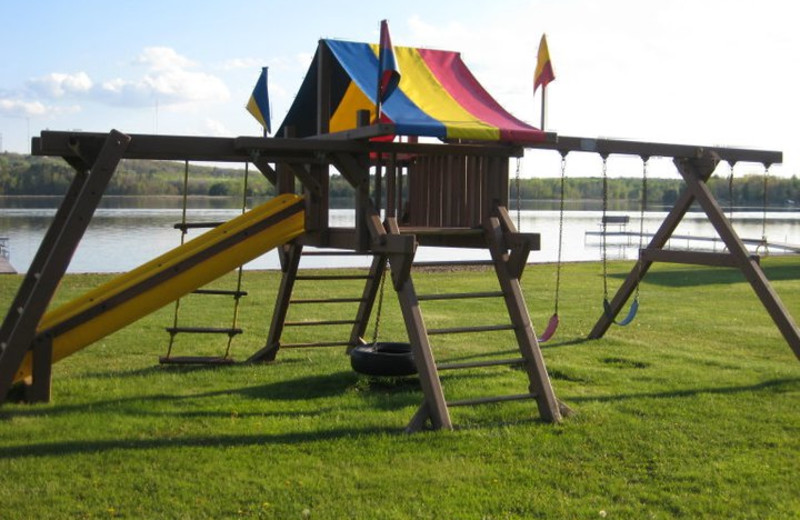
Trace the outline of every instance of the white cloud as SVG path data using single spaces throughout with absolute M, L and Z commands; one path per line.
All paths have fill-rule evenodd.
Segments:
M 144 65 L 148 68 L 147 73 L 139 79 L 131 80 L 116 78 L 102 82 L 96 92 L 102 100 L 114 105 L 135 107 L 150 106 L 156 103 L 165 107 L 177 107 L 195 103 L 228 101 L 230 93 L 224 82 L 216 76 L 203 72 L 190 70 L 196 66 L 194 62 L 176 52 L 172 49 L 164 47 L 148 47 L 133 62 L 137 64 Z
M 143 50 L 141 54 L 135 58 L 134 63 L 147 66 L 151 70 L 158 71 L 190 68 L 196 65 L 194 62 L 179 54 L 174 49 L 167 47 L 148 47 Z
M 70 74 L 54 72 L 42 77 L 30 79 L 27 83 L 28 87 L 39 95 L 55 98 L 60 98 L 72 94 L 84 94 L 91 90 L 93 83 L 89 76 L 84 72 L 79 72 L 74 74 Z
M 48 116 L 67 114 L 79 112 L 82 108 L 78 105 L 62 106 L 49 106 L 37 101 L 26 101 L 15 99 L 8 99 L 0 98 L 0 115 L 8 117 L 29 118 L 33 117 Z
M 235 135 L 231 130 L 224 125 L 221 121 L 210 118 L 206 118 L 204 122 L 204 129 L 207 135 L 218 137 L 231 137 Z
M 19 100 L 5 99 L 0 99 L 0 114 L 10 117 L 32 117 L 47 114 L 47 107 L 43 104 L 39 102 L 28 102 Z
M 229 70 L 250 69 L 259 70 L 263 65 L 261 60 L 257 58 L 234 58 L 226 61 L 222 66 L 223 70 Z

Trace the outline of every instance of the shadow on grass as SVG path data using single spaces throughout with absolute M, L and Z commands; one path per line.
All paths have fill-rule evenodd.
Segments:
M 645 278 L 645 283 L 671 287 L 685 287 L 718 284 L 730 284 L 747 282 L 744 276 L 737 268 L 708 268 L 655 270 L 649 271 Z M 800 265 L 778 265 L 776 266 L 767 266 L 763 269 L 766 276 L 770 281 L 793 280 L 800 279 Z M 629 273 L 618 273 L 608 276 L 619 279 L 625 279 Z
M 367 428 L 341 428 L 308 432 L 220 436 L 213 436 L 140 439 L 131 438 L 93 441 L 68 441 L 6 447 L 0 447 L 0 460 L 9 459 L 84 454 L 92 454 L 114 450 L 145 450 L 187 448 L 217 448 L 255 447 L 267 444 L 283 444 L 288 445 L 339 439 L 391 434 L 402 435 L 402 429 L 369 427 Z
M 33 417 L 63 415 L 90 410 L 96 413 L 109 412 L 119 412 L 122 407 L 128 407 L 122 412 L 134 415 L 154 415 L 188 417 L 229 417 L 232 413 L 227 410 L 196 411 L 186 412 L 178 410 L 156 412 L 144 409 L 150 403 L 183 401 L 238 396 L 253 400 L 272 400 L 301 402 L 340 396 L 354 388 L 361 389 L 365 395 L 394 396 L 392 400 L 381 401 L 381 408 L 386 410 L 419 403 L 419 381 L 415 378 L 365 378 L 349 370 L 330 374 L 310 376 L 235 389 L 226 389 L 181 395 L 157 394 L 89 402 L 71 405 L 39 406 L 35 405 L 10 411 L 0 409 L 0 420 L 9 420 L 15 416 Z M 296 412 L 260 412 L 238 414 L 239 417 L 256 416 L 279 416 L 308 415 L 309 409 Z M 397 397 L 409 396 L 400 404 Z M 311 411 L 324 412 L 331 409 L 318 409 Z
M 800 384 L 800 378 L 781 378 L 745 386 L 710 387 L 670 391 L 632 394 L 620 394 L 594 397 L 590 396 L 568 397 L 561 395 L 564 400 L 570 403 L 591 402 L 610 402 L 634 399 L 661 398 L 677 398 L 688 397 L 703 394 L 724 394 L 729 395 L 750 392 L 768 390 L 775 393 L 793 391 L 795 386 Z
M 111 370 L 99 372 L 88 372 L 81 375 L 83 377 L 103 379 L 147 376 L 164 373 L 170 374 L 172 373 L 183 374 L 222 371 L 245 365 L 245 363 L 234 363 L 229 365 L 221 364 L 182 364 L 156 364 L 151 366 L 135 369 L 131 369 Z M 265 365 L 279 367 L 285 364 L 295 364 L 303 361 L 299 359 L 279 359 L 273 362 L 263 364 Z

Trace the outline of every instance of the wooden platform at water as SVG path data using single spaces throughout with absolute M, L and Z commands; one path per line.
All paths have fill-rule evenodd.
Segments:
M 17 274 L 17 271 L 13 267 L 7 258 L 0 256 L 0 274 Z

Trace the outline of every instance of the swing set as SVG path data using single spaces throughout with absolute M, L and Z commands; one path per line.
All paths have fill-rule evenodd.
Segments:
M 800 359 L 800 331 L 755 259 L 751 257 L 706 184 L 719 162 L 781 163 L 781 152 L 560 136 L 531 127 L 510 115 L 475 81 L 465 85 L 454 78 L 474 78 L 457 53 L 396 47 L 400 67 L 422 82 L 406 92 L 402 83 L 382 107 L 387 121 L 374 122 L 374 81 L 378 74 L 374 52 L 368 44 L 321 39 L 310 69 L 276 138 L 242 136 L 232 138 L 45 131 L 31 143 L 34 155 L 63 157 L 77 172 L 0 329 L 0 400 L 14 384 L 22 386 L 29 402 L 50 399 L 52 364 L 275 248 L 282 265 L 266 344 L 246 360 L 252 363 L 272 361 L 289 348 L 343 347 L 348 352 L 366 344 L 367 325 L 383 283 L 396 295 L 422 393 L 420 406 L 407 425 L 407 431 L 453 428 L 450 408 L 522 400 L 533 401 L 543 421 L 559 422 L 569 409 L 555 397 L 539 342 L 552 340 L 558 327 L 565 187 L 566 155 L 572 152 L 637 156 L 647 161 L 649 157 L 670 157 L 687 185 L 613 297 L 605 285 L 603 309 L 588 338 L 601 338 L 614 323 L 624 324 L 629 318 L 617 319 L 632 296 L 631 320 L 638 306 L 638 288 L 654 261 L 740 268 L 796 356 Z M 122 158 L 251 163 L 275 186 L 279 195 L 132 271 L 54 310 L 47 309 L 110 179 Z M 521 157 L 527 149 L 557 151 L 561 156 L 561 199 L 554 311 L 543 333 L 536 337 L 520 282 L 531 252 L 541 249 L 540 234 L 521 232 L 509 213 L 510 159 Z M 417 246 L 488 250 L 498 290 L 418 293 L 413 281 Z M 336 340 L 293 344 L 283 339 L 285 328 L 299 325 L 286 320 L 290 308 L 307 309 L 313 306 L 355 304 L 349 332 Z M 441 371 L 521 366 L 518 394 L 446 397 Z M 517 353 L 509 359 L 437 360 L 431 337 L 497 332 L 512 332 Z M 728 249 L 723 253 L 669 250 L 664 247 L 689 208 L 697 201 Z M 428 303 L 492 298 L 501 303 L 506 315 L 501 323 L 483 323 L 490 313 L 477 313 L 464 325 L 429 329 L 425 320 Z M 298 268 L 306 246 L 322 254 L 359 254 L 373 256 L 368 272 L 356 275 L 307 275 Z M 331 168 L 353 186 L 354 226 L 331 226 L 329 211 Z M 347 278 L 364 285 L 358 298 L 298 298 L 292 295 L 296 281 L 309 280 L 320 286 L 330 280 Z M 323 319 L 299 324 L 324 329 L 343 322 Z M 479 117 L 460 103 L 487 108 Z M 411 141 L 418 137 L 439 138 L 441 143 Z M 406 143 L 387 140 L 398 135 L 410 136 Z M 385 194 L 369 188 L 374 175 L 375 187 L 386 186 Z M 435 102 L 416 97 L 437 94 Z M 482 339 L 473 346 L 487 346 Z

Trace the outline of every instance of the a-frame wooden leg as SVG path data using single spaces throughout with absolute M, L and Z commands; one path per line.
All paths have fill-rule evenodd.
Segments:
M 299 242 L 293 242 L 282 247 L 280 253 L 281 257 L 282 277 L 265 346 L 247 359 L 247 363 L 257 363 L 274 361 L 280 346 L 280 341 L 289 307 L 293 289 L 296 279 L 303 247 Z
M 445 399 L 425 325 L 410 272 L 410 268 L 415 251 L 413 247 L 403 254 L 398 253 L 389 255 L 393 286 L 396 292 L 409 339 L 425 400 L 406 428 L 406 432 L 415 432 L 423 428 L 428 419 L 434 429 L 452 429 L 452 423 Z M 400 238 L 399 228 L 395 219 L 388 219 L 389 235 Z M 377 226 L 377 221 L 370 227 L 373 234 L 384 235 L 385 231 Z M 406 236 L 401 238 L 412 241 L 414 237 Z
M 426 327 L 421 312 L 412 280 L 410 276 L 396 290 L 418 373 L 425 400 L 418 411 L 407 426 L 406 431 L 411 432 L 417 431 L 424 426 L 426 418 L 430 419 L 433 429 L 452 429 L 452 424 L 448 408 L 444 396 L 435 361 L 429 341 Z
M 603 312 L 589 334 L 589 339 L 600 339 L 610 327 L 615 319 L 634 292 L 637 285 L 644 277 L 652 265 L 653 261 L 643 258 L 640 253 L 640 257 L 610 302 L 609 313 Z M 685 190 L 679 197 L 648 244 L 647 250 L 662 250 L 696 199 L 691 190 Z M 710 177 L 716 167 L 717 161 L 710 159 L 703 166 L 702 173 L 698 173 L 704 182 Z
M 704 180 L 703 171 L 698 169 L 697 161 L 683 160 L 676 160 L 676 165 L 686 181 L 688 189 L 695 197 L 728 249 L 736 264 L 751 285 L 760 300 L 798 359 L 800 359 L 800 330 L 769 282 L 757 260 L 750 257 L 746 248 L 726 217 Z
M 526 361 L 525 365 L 529 381 L 529 392 L 535 395 L 540 415 L 546 422 L 560 422 L 562 417 L 560 405 L 556 398 L 546 370 L 545 364 L 522 293 L 519 278 L 522 273 L 522 267 L 513 276 L 509 269 L 509 258 L 517 271 L 518 265 L 513 260 L 518 255 L 508 255 L 503 244 L 503 231 L 498 217 L 491 217 L 486 224 L 486 232 L 490 251 L 509 315 L 514 327 L 517 342 L 521 355 Z
M 679 258 L 690 263 L 705 262 L 709 265 L 723 265 L 734 266 L 740 269 L 798 359 L 800 359 L 800 330 L 775 291 L 761 268 L 758 259 L 750 256 L 746 248 L 707 186 L 707 182 L 720 160 L 713 154 L 707 152 L 704 156 L 688 159 L 675 159 L 676 167 L 688 186 L 669 213 L 647 247 L 647 258 L 641 253 L 638 261 L 611 301 L 610 313 L 601 315 L 589 335 L 589 339 L 597 339 L 603 336 L 634 291 L 637 283 L 644 278 L 652 264 L 651 258 L 668 258 L 663 254 L 657 255 L 664 247 L 692 204 L 697 201 L 729 251 L 727 254 L 695 254 L 683 253 Z M 674 254 L 670 257 L 679 257 Z
M 33 345 L 37 326 L 45 312 L 94 213 L 109 181 L 131 140 L 129 136 L 113 130 L 99 150 L 78 152 L 86 152 L 83 163 L 57 213 L 55 219 L 41 244 L 32 264 L 0 329 L 0 401 L 4 400 L 13 382 L 16 373 L 29 348 Z

